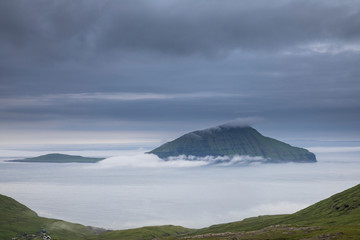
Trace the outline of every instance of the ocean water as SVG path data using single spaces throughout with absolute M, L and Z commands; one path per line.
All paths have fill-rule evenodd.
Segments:
M 269 214 L 293 213 L 331 195 L 360 183 L 360 149 L 343 149 L 337 151 L 322 148 L 317 150 L 318 163 L 308 164 L 263 164 L 259 163 L 242 166 L 213 167 L 201 162 L 189 162 L 181 160 L 165 163 L 152 155 L 144 154 L 140 151 L 124 152 L 117 152 L 118 156 L 109 158 L 96 164 L 78 164 L 20 163 L 0 162 L 0 193 L 14 198 L 37 212 L 41 216 L 61 219 L 73 222 L 110 229 L 124 229 L 152 225 L 174 224 L 192 228 L 206 227 L 213 224 L 242 220 L 247 217 Z

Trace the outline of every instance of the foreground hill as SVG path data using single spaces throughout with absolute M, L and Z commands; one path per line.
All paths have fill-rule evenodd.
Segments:
M 324 240 L 331 239 L 360 239 L 360 185 L 356 186 L 317 203 L 296 213 L 287 215 L 282 215 L 262 216 L 244 219 L 243 221 L 216 225 L 204 229 L 194 230 L 173 226 L 146 227 L 142 228 L 107 232 L 96 237 L 86 238 L 93 240 L 139 240 L 164 239 L 168 240 L 177 239 L 187 240 L 206 239 L 234 240 L 247 239 L 320 239 Z
M 251 236 L 255 239 L 347 239 L 360 239 L 360 185 L 359 185 L 332 196 L 293 214 L 287 215 L 260 216 L 246 219 L 242 221 L 224 224 L 215 225 L 207 228 L 201 229 L 192 234 L 191 239 L 205 238 L 204 235 L 211 239 L 226 239 L 225 237 L 232 236 L 241 239 Z M 228 233 L 222 236 L 221 233 Z
M 23 237 L 25 233 L 29 236 L 34 235 L 32 239 L 40 239 L 40 231 L 44 228 L 48 232 L 52 239 L 77 240 L 87 236 L 95 235 L 94 231 L 88 227 L 78 224 L 71 223 L 59 220 L 51 219 L 40 217 L 33 211 L 30 209 L 11 198 L 0 194 L 0 239 L 13 239 L 11 238 L 28 239 Z
M 172 225 L 162 226 L 146 227 L 126 230 L 108 231 L 96 236 L 93 231 L 88 228 L 78 224 L 74 224 L 58 220 L 42 218 L 37 216 L 37 214 L 23 205 L 10 198 L 0 195 L 0 239 L 11 239 L 11 237 L 20 236 L 25 232 L 30 233 L 34 233 L 39 232 L 41 228 L 45 228 L 50 232 L 52 239 L 107 240 L 151 240 L 156 239 L 173 240 L 177 239 L 187 240 L 206 239 L 210 240 L 220 239 L 220 240 L 261 239 L 301 239 L 305 240 L 316 239 L 328 240 L 333 239 L 360 239 L 360 184 L 354 187 L 332 196 L 293 214 L 283 215 L 262 216 L 244 219 L 243 221 L 214 225 L 207 228 L 195 230 Z M 40 238 L 31 238 L 35 240 Z
M 9 160 L 12 162 L 35 162 L 54 163 L 95 163 L 100 161 L 104 159 L 105 158 L 95 158 L 85 157 L 73 155 L 69 155 L 56 153 L 52 153 L 52 154 L 41 155 L 41 156 L 29 158 L 14 160 Z
M 182 155 L 199 157 L 212 156 L 224 156 L 245 155 L 254 157 L 258 156 L 264 158 L 268 162 L 316 162 L 316 158 L 314 154 L 305 149 L 292 146 L 286 143 L 261 135 L 258 131 L 251 127 L 238 127 L 224 125 L 217 127 L 188 133 L 149 152 L 156 155 L 161 158 L 166 159 L 170 157 Z

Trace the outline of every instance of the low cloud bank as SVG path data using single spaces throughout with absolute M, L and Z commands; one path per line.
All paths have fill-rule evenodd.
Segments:
M 244 165 L 252 164 L 257 163 L 261 163 L 267 160 L 261 157 L 241 156 L 237 155 L 233 156 L 208 156 L 202 157 L 190 156 L 182 155 L 174 157 L 169 157 L 166 161 L 160 158 L 153 154 L 137 153 L 138 154 L 130 155 L 116 156 L 108 158 L 96 164 L 91 167 L 100 168 L 127 167 L 150 168 L 179 168 L 208 166 L 212 165 L 219 166 Z
M 268 159 L 258 156 L 254 157 L 246 155 L 223 156 L 209 156 L 201 157 L 181 155 L 179 156 L 174 157 L 170 157 L 169 156 L 168 161 L 198 161 L 207 163 L 206 165 L 228 166 L 233 165 L 244 164 L 259 163 L 264 162 Z
M 121 167 L 129 167 L 152 168 L 158 168 L 175 167 L 179 168 L 184 167 L 195 167 L 207 165 L 207 163 L 202 161 L 191 161 L 183 160 L 165 161 L 159 158 L 155 154 L 137 153 L 139 154 L 129 155 L 116 156 L 108 158 L 96 164 L 96 167 L 104 168 Z

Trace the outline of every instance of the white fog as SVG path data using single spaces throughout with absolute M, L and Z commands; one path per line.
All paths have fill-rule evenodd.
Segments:
M 347 152 L 338 151 L 334 148 L 313 148 L 318 151 L 318 162 L 305 164 L 263 164 L 259 163 L 247 166 L 215 167 L 206 165 L 203 161 L 191 162 L 183 160 L 163 162 L 153 155 L 145 154 L 141 151 L 131 151 L 115 152 L 119 155 L 94 164 L 75 164 L 21 163 L 0 162 L 0 192 L 14 198 L 37 212 L 41 216 L 55 218 L 110 229 L 122 229 L 153 225 L 161 225 L 170 224 L 193 228 L 199 228 L 220 223 L 240 220 L 247 217 L 270 214 L 292 213 L 329 196 L 360 183 L 360 154 L 357 148 L 349 148 Z M 9 158 L 11 154 L 24 155 L 30 152 L 3 152 Z M 82 152 L 82 155 L 101 155 L 93 152 Z

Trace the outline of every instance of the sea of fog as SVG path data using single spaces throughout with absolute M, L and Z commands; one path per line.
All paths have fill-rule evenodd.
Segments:
M 227 166 L 210 166 L 204 160 L 191 162 L 180 159 L 169 162 L 163 162 L 154 155 L 144 154 L 142 150 L 132 150 L 112 152 L 106 151 L 83 151 L 63 152 L 70 154 L 80 154 L 86 156 L 115 156 L 95 164 L 85 164 L 15 163 L 0 161 L 0 193 L 14 198 L 37 212 L 41 216 L 61 219 L 73 222 L 110 229 L 122 229 L 153 225 L 173 224 L 193 228 L 200 228 L 215 224 L 240 220 L 247 217 L 270 214 L 292 213 L 329 196 L 360 183 L 360 147 L 325 148 L 320 147 L 309 149 L 317 154 L 318 162 L 311 164 L 265 164 L 259 163 L 247 165 Z M 36 156 L 46 152 L 29 152 L 25 151 L 3 150 L 0 153 L 2 160 L 26 156 Z

